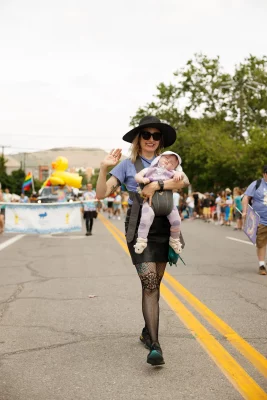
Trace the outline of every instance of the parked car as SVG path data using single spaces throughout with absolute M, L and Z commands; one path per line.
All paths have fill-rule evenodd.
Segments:
M 40 203 L 50 203 L 57 202 L 58 198 L 58 197 L 56 193 L 59 187 L 57 186 L 48 186 L 41 189 L 40 188 L 38 199 L 37 197 L 37 202 Z M 72 191 L 71 192 L 67 192 L 66 196 L 68 202 L 74 200 L 74 195 Z

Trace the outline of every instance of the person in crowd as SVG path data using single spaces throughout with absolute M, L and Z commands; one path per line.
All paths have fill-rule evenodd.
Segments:
M 3 191 L 0 188 L 0 234 L 2 234 L 4 230 L 5 216 L 5 204 L 2 204 L 5 202 L 4 197 Z
M 52 193 L 57 195 L 57 202 L 61 203 L 66 202 L 67 202 L 68 199 L 67 194 L 71 192 L 71 188 L 70 188 L 66 185 L 59 185 L 58 188 L 54 189 L 53 187 L 52 192 Z
M 103 207 L 102 202 L 101 200 L 97 200 L 96 203 L 96 207 L 97 213 L 100 213 Z
M 193 219 L 194 215 L 194 208 L 195 204 L 194 203 L 194 199 L 192 195 L 190 193 L 187 197 L 186 202 L 188 208 L 189 218 L 192 219 Z
M 213 192 L 211 192 L 210 195 L 210 221 L 213 222 L 215 221 L 216 207 L 215 201 L 215 197 Z
M 29 199 L 28 196 L 25 195 L 25 193 L 21 193 L 19 202 L 22 203 L 29 203 Z
M 173 194 L 173 204 L 177 209 L 179 213 L 179 208 L 180 194 L 179 195 L 178 191 L 174 191 Z M 180 213 L 179 214 L 180 216 Z
M 115 194 L 114 192 L 112 193 L 108 196 L 106 200 L 107 200 L 107 208 L 108 218 L 110 219 L 114 216 L 113 201 L 114 203 Z
M 236 223 L 236 228 L 235 226 L 234 230 L 242 230 L 243 221 L 242 218 L 242 191 L 240 188 L 236 188 L 234 198 L 235 215 Z
M 10 189 L 6 188 L 4 193 L 3 196 L 5 202 L 7 203 L 12 202 L 12 195 L 9 190 Z
M 32 193 L 29 200 L 30 200 L 30 203 L 37 203 L 38 199 L 38 196 L 36 192 L 32 192 Z
M 257 254 L 259 265 L 259 275 L 266 275 L 265 259 L 266 255 L 267 237 L 267 164 L 263 168 L 263 177 L 257 186 L 257 181 L 252 182 L 247 188 L 243 197 L 242 202 L 243 209 L 242 214 L 243 218 L 246 217 L 249 201 L 252 200 L 252 206 L 255 211 L 259 214 L 260 218 L 260 223 L 258 227 L 256 240 L 256 244 Z
M 161 152 L 161 148 L 171 146 L 176 141 L 176 132 L 170 125 L 163 123 L 156 117 L 148 116 L 141 119 L 139 125 L 124 135 L 123 140 L 132 143 L 130 159 L 126 159 L 119 163 L 122 154 L 120 149 L 112 150 L 101 163 L 96 192 L 98 198 L 103 198 L 108 196 L 118 188 L 121 184 L 125 184 L 130 195 L 129 206 L 125 223 L 127 244 L 133 263 L 136 267 L 142 286 L 142 308 L 145 324 L 140 339 L 149 349 L 149 353 L 147 357 L 147 362 L 152 365 L 161 365 L 165 363 L 158 337 L 160 285 L 168 260 L 170 228 L 170 224 L 167 217 L 155 217 L 148 236 L 147 246 L 142 254 L 135 253 L 134 245 L 136 244 L 138 223 L 140 219 L 142 203 L 137 190 L 137 184 L 134 177 L 141 169 L 149 167 L 151 163 Z M 186 175 L 182 181 L 176 182 L 172 179 L 161 182 L 151 182 L 142 189 L 142 196 L 150 203 L 156 191 L 173 190 L 181 189 L 189 184 Z M 106 181 L 107 170 L 111 166 L 115 167 L 110 171 L 111 177 Z
M 127 213 L 128 208 L 129 194 L 127 191 L 123 191 L 122 194 L 122 208 L 124 216 L 125 218 Z
M 216 212 L 217 220 L 217 224 L 219 224 L 221 219 L 221 193 L 219 192 L 218 191 L 217 196 L 215 200 Z
M 117 218 L 119 221 L 121 218 L 121 207 L 122 197 L 120 193 L 120 190 L 118 190 L 114 193 L 115 195 L 113 203 L 113 213 L 114 217 L 112 218 Z
M 93 184 L 89 183 L 87 185 L 87 191 L 83 194 L 82 198 L 83 208 L 83 216 L 85 221 L 86 229 L 86 236 L 91 236 L 92 234 L 93 223 L 95 218 L 97 217 L 96 204 L 97 202 L 95 189 L 94 191 L 92 185 Z
M 186 201 L 187 197 L 187 196 L 184 192 L 180 197 L 180 214 L 181 220 L 184 220 L 189 218 L 189 213 Z
M 183 173 L 175 170 L 181 163 L 181 159 L 179 155 L 170 151 L 168 151 L 163 153 L 154 160 L 152 162 L 150 167 L 142 169 L 142 170 L 134 176 L 137 183 L 145 185 L 151 182 L 157 181 L 162 182 L 171 178 L 175 181 L 180 181 L 183 177 Z M 154 220 L 156 213 L 153 206 L 147 202 L 145 200 L 142 207 L 141 217 L 138 232 L 137 242 L 134 246 L 136 253 L 141 254 L 147 246 L 147 237 L 151 226 Z M 180 241 L 180 229 L 181 221 L 178 210 L 174 205 L 172 200 L 168 209 L 166 215 L 170 223 L 170 237 L 169 244 L 178 255 L 182 249 L 182 245 Z M 166 206 L 166 199 L 164 199 L 165 204 Z
M 221 196 L 220 208 L 221 206 L 221 220 L 220 225 L 223 226 L 225 225 L 225 215 L 226 199 L 226 195 L 225 191 L 221 191 L 220 198 Z
M 226 227 L 231 225 L 231 210 L 233 203 L 233 199 L 231 193 L 231 189 L 227 188 L 228 189 L 225 189 L 226 196 L 225 207 L 224 209 L 225 213 L 225 219 L 224 219 Z
M 205 197 L 203 201 L 203 212 L 204 222 L 210 222 L 211 215 L 210 211 L 211 203 L 210 196 L 209 192 L 204 193 Z
M 193 214 L 194 218 L 199 218 L 200 214 L 200 203 L 199 194 L 197 192 L 193 192 L 192 195 L 194 199 L 194 212 Z

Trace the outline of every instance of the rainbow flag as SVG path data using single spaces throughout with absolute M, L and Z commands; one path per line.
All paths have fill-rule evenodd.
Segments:
M 32 174 L 30 171 L 26 176 L 24 182 L 22 186 L 22 192 L 26 191 L 24 190 L 29 190 L 32 184 L 33 176 L 32 178 Z

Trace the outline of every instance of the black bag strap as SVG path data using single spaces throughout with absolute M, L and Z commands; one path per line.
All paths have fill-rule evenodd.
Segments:
M 256 183 L 255 190 L 255 191 L 260 187 L 262 180 L 263 179 L 259 178 Z
M 137 158 L 134 164 L 135 166 L 136 172 L 139 173 L 143 168 L 144 170 L 144 167 L 142 161 L 140 157 L 137 157 Z
M 256 182 L 254 195 L 256 191 L 256 189 L 257 191 L 260 186 L 262 181 L 262 180 L 260 177 Z M 253 200 L 253 196 L 249 201 L 249 205 L 252 206 Z M 244 195 L 241 197 L 243 200 Z
M 137 192 L 129 191 L 129 196 L 133 203 L 132 202 L 131 212 L 129 220 L 129 223 L 126 235 L 127 243 L 131 242 L 134 238 L 136 229 L 137 222 L 139 215 L 140 210 L 140 206 L 143 202 L 143 200 Z M 136 172 L 139 173 L 144 167 L 140 157 L 137 157 L 137 158 L 134 164 L 135 166 Z

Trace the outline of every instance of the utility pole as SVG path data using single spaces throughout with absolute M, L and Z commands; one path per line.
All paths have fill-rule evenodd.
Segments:
M 4 149 L 6 148 L 10 148 L 11 146 L 4 145 L 0 145 L 0 146 L 2 149 L 2 156 L 4 159 Z
M 24 151 L 23 156 L 23 169 L 26 174 L 26 154 Z

